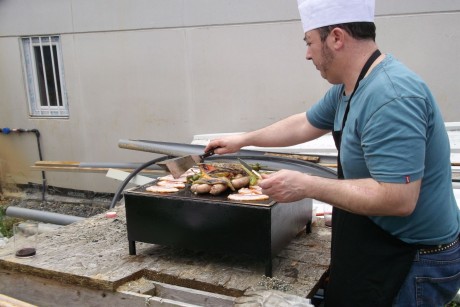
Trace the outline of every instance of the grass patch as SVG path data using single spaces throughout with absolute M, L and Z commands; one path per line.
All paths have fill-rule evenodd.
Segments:
M 6 216 L 6 209 L 9 202 L 4 200 L 5 201 L 0 202 L 0 234 L 4 237 L 10 238 L 13 234 L 13 225 L 18 222 L 23 220 L 18 218 L 14 218 Z

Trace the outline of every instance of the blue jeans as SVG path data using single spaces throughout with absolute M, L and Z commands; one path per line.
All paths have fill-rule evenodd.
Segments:
M 441 252 L 430 254 L 421 254 L 417 251 L 412 267 L 397 296 L 394 301 L 393 306 L 431 306 L 443 306 L 452 300 L 460 288 L 460 244 L 458 241 L 453 247 Z

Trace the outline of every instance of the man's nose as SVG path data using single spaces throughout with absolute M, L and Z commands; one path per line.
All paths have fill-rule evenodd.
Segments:
M 311 53 L 310 55 L 309 48 L 307 48 L 306 55 L 306 60 L 312 60 Z

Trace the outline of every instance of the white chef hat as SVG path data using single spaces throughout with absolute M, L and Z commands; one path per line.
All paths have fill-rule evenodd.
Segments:
M 373 22 L 374 20 L 375 0 L 298 0 L 298 7 L 304 31 L 305 32 L 325 26 L 353 22 Z

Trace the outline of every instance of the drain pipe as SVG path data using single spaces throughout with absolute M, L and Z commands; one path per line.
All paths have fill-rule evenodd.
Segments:
M 80 221 L 86 218 L 81 217 L 62 214 L 51 212 L 31 209 L 19 207 L 9 206 L 6 210 L 5 214 L 6 216 L 19 218 L 28 219 L 45 223 L 49 223 L 59 225 L 68 225 L 75 222 Z
M 42 153 L 41 149 L 40 140 L 40 132 L 36 129 L 24 129 L 20 128 L 16 129 L 11 129 L 6 127 L 1 129 L 0 132 L 4 134 L 8 134 L 12 132 L 21 133 L 27 133 L 31 132 L 35 134 L 36 136 L 38 148 L 39 158 L 40 161 L 43 161 Z M 47 189 L 47 182 L 46 178 L 45 173 L 46 172 L 42 171 L 42 201 L 45 201 L 45 193 Z

